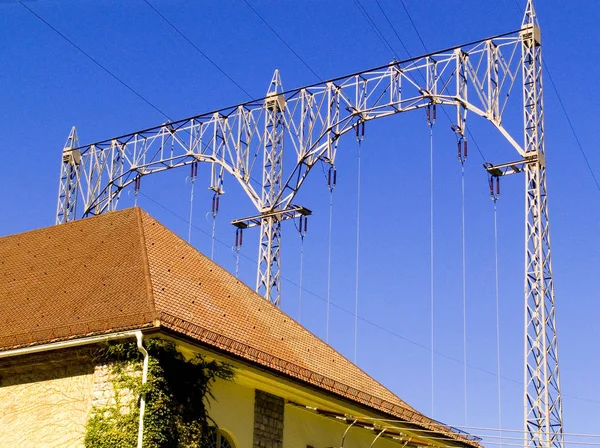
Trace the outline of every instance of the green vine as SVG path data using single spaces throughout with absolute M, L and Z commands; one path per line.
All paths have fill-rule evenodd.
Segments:
M 147 383 L 141 386 L 142 356 L 133 342 L 110 343 L 98 350 L 95 356 L 97 362 L 105 363 L 110 366 L 110 378 L 114 391 L 111 402 L 93 409 L 86 428 L 85 446 L 91 448 L 132 448 L 137 446 L 139 414 L 139 397 L 145 392 L 145 402 L 143 447 L 174 448 L 202 447 L 210 446 L 211 428 L 217 426 L 207 413 L 208 398 L 214 398 L 211 392 L 211 386 L 217 378 L 232 380 L 235 374 L 229 365 L 197 355 L 187 361 L 173 343 L 156 337 L 145 342 L 149 357 Z

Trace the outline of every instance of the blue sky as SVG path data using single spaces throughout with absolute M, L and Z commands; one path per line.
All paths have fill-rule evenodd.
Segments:
M 368 123 L 362 149 L 358 364 L 419 410 L 431 415 L 429 264 L 429 136 L 424 114 L 417 112 Z M 82 145 L 160 124 L 165 118 L 87 58 L 18 2 L 0 2 L 0 74 L 2 130 L 0 140 L 4 159 L 0 172 L 4 211 L 0 216 L 1 236 L 54 224 L 61 150 L 71 127 L 76 124 Z M 454 137 L 445 122 L 435 127 L 435 332 L 434 417 L 450 424 L 483 427 L 498 427 L 495 324 L 493 211 L 481 158 L 472 145 L 466 167 L 467 351 L 467 413 L 463 398 L 463 351 L 460 165 L 456 160 Z M 545 72 L 546 140 L 549 196 L 565 426 L 567 432 L 600 433 L 596 319 L 600 314 L 596 282 L 600 256 L 597 228 L 600 194 L 577 145 Z M 195 50 L 143 1 L 32 1 L 25 4 L 173 120 L 247 101 L 249 97 Z M 288 49 L 244 2 L 171 1 L 153 0 L 152 4 L 252 97 L 263 97 L 274 70 L 279 68 L 285 89 L 318 82 L 314 74 Z M 279 2 L 247 0 L 321 78 L 326 79 L 384 64 L 393 59 L 354 2 L 328 1 Z M 594 83 L 600 77 L 598 36 L 594 31 L 600 15 L 594 1 L 564 2 L 549 0 L 536 5 L 543 35 L 545 60 L 594 172 L 600 177 L 598 111 L 592 104 Z M 503 427 L 522 430 L 523 332 L 523 177 L 505 178 L 498 207 Z M 338 157 L 338 187 L 334 193 L 330 343 L 350 359 L 353 355 L 355 289 L 357 144 L 350 135 L 341 142 Z M 524 0 L 485 1 L 465 0 L 429 1 L 404 0 L 428 50 L 440 49 L 520 28 Z M 314 211 L 305 243 L 301 322 L 323 339 L 326 329 L 327 260 L 329 195 L 324 177 L 317 168 L 296 201 Z M 190 187 L 187 169 L 144 178 L 138 204 L 178 234 L 187 237 Z M 230 247 L 235 236 L 230 220 L 254 214 L 250 203 L 229 177 L 217 222 L 216 261 L 233 271 L 236 263 Z M 298 318 L 300 240 L 291 222 L 284 226 L 282 309 Z M 194 206 L 193 245 L 210 254 L 210 200 L 208 167 L 200 167 Z M 517 158 L 487 123 L 471 115 L 469 125 L 483 154 L 497 164 Z M 400 2 L 378 0 L 412 56 L 425 51 Z M 254 286 L 258 232 L 247 231 L 240 263 L 240 278 Z M 374 0 L 360 1 L 401 59 L 408 56 Z M 121 207 L 133 206 L 133 195 L 123 193 Z M 522 120 L 517 109 L 511 119 Z

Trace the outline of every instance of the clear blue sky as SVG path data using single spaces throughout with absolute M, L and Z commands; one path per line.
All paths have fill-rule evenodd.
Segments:
M 423 114 L 416 112 L 367 124 L 362 167 L 358 364 L 420 411 L 431 414 L 430 375 L 429 234 L 429 162 L 428 131 Z M 6 235 L 54 224 L 61 149 L 72 125 L 76 125 L 83 144 L 164 123 L 164 117 L 104 72 L 19 3 L 0 1 L 0 114 L 2 118 L 0 183 L 3 193 L 0 234 Z M 586 166 L 546 75 L 546 137 L 548 182 L 565 426 L 567 432 L 600 433 L 600 402 L 597 318 L 600 314 L 596 281 L 600 264 L 598 231 L 600 194 Z M 249 98 L 174 31 L 143 0 L 117 1 L 30 1 L 27 5 L 174 120 L 245 101 Z M 460 197 L 460 164 L 456 161 L 454 137 L 446 123 L 436 126 L 435 235 L 435 418 L 454 425 L 464 425 Z M 318 81 L 243 1 L 217 2 L 155 1 L 151 3 L 253 97 L 263 97 L 274 70 L 278 67 L 286 90 Z M 498 427 L 495 331 L 493 209 L 479 155 L 473 146 L 466 166 L 468 426 Z M 394 56 L 384 47 L 354 2 L 328 1 L 281 2 L 249 0 L 253 7 L 323 79 L 388 63 Z M 592 103 L 596 80 L 600 78 L 598 36 L 595 30 L 600 17 L 596 2 L 547 0 L 536 5 L 543 33 L 545 59 L 594 171 L 600 176 L 598 108 Z M 503 427 L 522 430 L 523 332 L 523 177 L 503 180 L 503 195 L 499 202 L 501 350 Z M 349 358 L 353 357 L 353 317 L 355 289 L 357 143 L 350 136 L 341 142 L 338 158 L 338 187 L 334 194 L 334 219 L 330 343 Z M 435 50 L 516 29 L 521 25 L 523 0 L 484 0 L 404 1 L 428 49 Z M 314 211 L 305 245 L 301 323 L 324 339 L 329 195 L 322 174 L 316 169 L 296 202 Z M 181 236 L 186 237 L 190 187 L 185 169 L 144 179 L 138 204 Z M 234 235 L 230 220 L 253 214 L 252 206 L 229 177 L 217 227 L 216 261 L 234 271 L 235 261 L 230 248 Z M 299 282 L 300 240 L 291 223 L 285 223 L 282 308 L 296 319 L 299 315 Z M 193 245 L 210 254 L 210 224 L 204 215 L 210 210 L 208 167 L 200 167 L 195 205 Z M 515 159 L 515 153 L 480 119 L 471 116 L 469 124 L 483 153 L 497 163 Z M 413 56 L 425 52 L 400 2 L 378 0 Z M 247 231 L 241 262 L 241 278 L 254 286 L 258 232 Z M 374 0 L 360 1 L 402 59 L 407 56 Z M 133 195 L 123 194 L 120 206 L 133 206 Z

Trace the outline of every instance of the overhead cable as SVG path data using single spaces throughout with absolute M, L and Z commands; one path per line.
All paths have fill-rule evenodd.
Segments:
M 384 16 L 384 17 L 402 46 L 405 52 L 410 59 L 412 57 L 408 49 L 401 38 L 395 27 L 389 18 L 387 14 L 381 5 L 379 1 L 380 0 L 375 0 L 377 5 Z
M 400 59 L 389 42 L 364 7 L 360 2 L 360 0 L 354 0 L 355 4 L 367 22 L 371 27 L 379 39 L 382 44 L 391 52 L 396 60 L 400 60 Z
M 72 46 L 85 56 L 109 75 L 131 92 L 155 110 L 169 120 L 172 120 L 168 115 L 137 91 L 116 75 L 92 56 L 84 50 L 73 41 L 47 21 L 32 9 L 21 1 L 19 3 L 33 15 L 60 36 Z
M 311 73 L 321 81 L 323 81 L 320 75 L 316 73 L 308 63 L 287 43 L 283 38 L 263 17 L 247 0 L 244 0 L 244 2 L 254 13 L 272 32 L 276 36 L 296 57 Z
M 164 20 L 167 24 L 185 40 L 198 52 L 211 64 L 228 79 L 251 99 L 253 99 L 252 95 L 246 90 L 237 82 L 221 67 L 203 51 L 192 41 L 178 28 L 167 18 L 158 10 L 147 0 L 143 0 L 152 10 Z

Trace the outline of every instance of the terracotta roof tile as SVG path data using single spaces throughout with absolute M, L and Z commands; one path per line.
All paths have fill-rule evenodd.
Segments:
M 162 327 L 317 387 L 408 421 L 456 437 L 460 437 L 412 408 L 332 348 L 138 208 L 103 215 L 0 239 L 0 307 L 3 311 L 0 317 L 0 350 L 91 334 L 152 326 L 158 318 Z
M 83 220 L 6 237 L 0 239 L 0 349 L 91 333 L 108 331 L 142 325 L 153 320 L 155 313 L 152 301 L 147 292 L 148 278 L 142 275 L 145 261 L 142 252 L 143 245 L 140 234 L 136 211 L 128 210 L 122 213 L 115 213 L 108 219 L 90 220 Z

